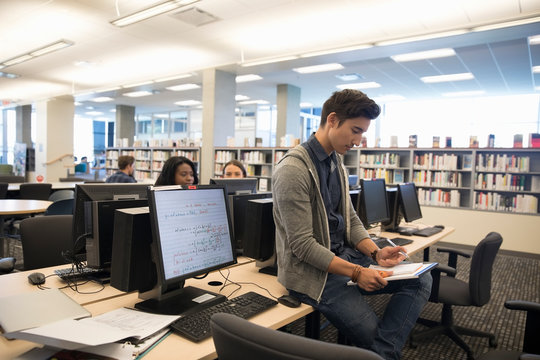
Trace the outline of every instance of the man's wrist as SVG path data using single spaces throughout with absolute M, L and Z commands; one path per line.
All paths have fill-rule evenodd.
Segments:
M 375 263 L 378 263 L 377 258 L 378 252 L 379 254 L 379 249 L 376 249 L 370 253 L 371 257 Z

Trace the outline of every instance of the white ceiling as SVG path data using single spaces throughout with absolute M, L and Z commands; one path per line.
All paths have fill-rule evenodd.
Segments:
M 340 74 L 359 73 L 364 80 L 380 83 L 380 88 L 364 90 L 371 97 L 399 95 L 408 99 L 441 97 L 446 92 L 484 90 L 486 95 L 540 93 L 540 73 L 533 74 L 532 66 L 540 66 L 540 45 L 529 45 L 528 36 L 540 35 L 540 0 L 287 0 L 202 0 L 179 11 L 196 8 L 217 17 L 216 21 L 200 26 L 192 25 L 178 19 L 177 10 L 122 28 L 109 24 L 114 19 L 155 4 L 155 0 L 0 0 L 0 63 L 4 61 L 62 39 L 74 42 L 73 46 L 0 70 L 19 75 L 16 79 L 0 78 L 0 99 L 4 105 L 27 104 L 62 95 L 73 95 L 84 104 L 77 107 L 77 112 L 84 112 L 89 104 L 112 116 L 108 110 L 117 104 L 134 105 L 138 113 L 180 109 L 174 102 L 182 100 L 201 100 L 201 89 L 178 92 L 166 90 L 165 86 L 186 83 L 202 83 L 201 69 L 216 68 L 238 74 L 258 73 L 264 80 L 237 84 L 237 94 L 275 103 L 277 84 L 290 84 L 301 88 L 301 100 L 319 106 L 343 82 L 335 77 Z M 533 17 L 537 20 L 530 24 L 396 45 L 384 46 L 243 68 L 243 62 L 330 49 L 461 29 Z M 450 47 L 456 51 L 456 56 L 397 64 L 390 55 Z M 424 84 L 420 76 L 472 72 L 475 79 L 448 83 Z M 345 66 L 344 70 L 302 75 L 292 72 L 292 67 L 337 62 Z M 168 77 L 191 72 L 190 78 L 104 92 L 108 88 Z M 156 94 L 142 98 L 127 98 L 122 93 L 141 89 L 153 90 Z M 86 100 L 103 95 L 114 97 L 114 102 L 97 104 Z

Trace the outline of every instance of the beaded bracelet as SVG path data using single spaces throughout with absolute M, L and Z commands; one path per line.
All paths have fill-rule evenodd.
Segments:
M 351 281 L 355 283 L 357 283 L 360 276 L 361 272 L 363 268 L 361 266 L 357 265 L 356 265 L 353 270 L 353 272 L 351 277 Z

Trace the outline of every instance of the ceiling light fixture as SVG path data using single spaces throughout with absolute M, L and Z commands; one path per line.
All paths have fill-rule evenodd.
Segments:
M 446 82 L 459 81 L 470 80 L 474 79 L 474 75 L 471 73 L 459 73 L 455 74 L 442 75 L 432 76 L 427 76 L 419 78 L 425 83 L 433 83 Z
M 421 60 L 437 58 L 455 56 L 456 54 L 453 48 L 443 48 L 442 49 L 438 49 L 426 51 L 417 52 L 402 54 L 391 56 L 392 59 L 396 62 L 404 62 Z
M 236 83 L 250 82 L 251 81 L 261 80 L 264 79 L 260 76 L 255 74 L 248 74 L 244 75 L 240 75 L 235 78 Z
M 317 51 L 301 54 L 300 57 L 303 58 L 318 56 L 331 54 L 347 52 L 351 51 L 360 50 L 371 48 L 374 46 L 371 44 L 362 44 L 360 45 L 352 46 L 333 49 Z
M 366 78 L 360 74 L 356 73 L 350 73 L 348 74 L 341 74 L 335 75 L 335 77 L 342 81 L 353 81 L 362 80 Z
M 142 90 L 144 91 L 138 91 L 130 92 L 122 94 L 123 96 L 134 97 L 142 97 L 152 95 L 154 94 L 150 91 Z
M 74 45 L 72 41 L 62 39 L 53 43 L 44 46 L 26 53 L 7 60 L 0 63 L 0 68 L 17 64 L 24 62 L 29 60 L 61 49 L 67 47 Z
M 104 115 L 103 114 L 103 112 L 97 111 L 89 111 L 84 113 L 87 115 L 94 116 Z
M 248 96 L 238 94 L 236 95 L 235 96 L 235 101 L 242 101 L 250 99 Z
M 175 105 L 182 106 L 191 106 L 200 105 L 201 103 L 200 101 L 194 100 L 187 100 L 183 101 L 178 101 L 174 103 Z
M 341 90 L 346 89 L 361 89 L 378 88 L 382 86 L 379 83 L 375 82 L 363 82 L 361 83 L 353 83 L 337 85 L 336 87 Z
M 244 62 L 240 64 L 243 67 L 249 67 L 253 66 L 266 64 L 279 62 L 297 59 L 299 57 L 295 55 L 291 55 L 293 56 L 287 56 L 269 59 L 263 60 L 259 60 L 247 62 Z
M 246 100 L 248 101 L 244 101 L 238 102 L 238 105 L 248 105 L 253 104 L 264 105 L 269 104 L 269 102 L 265 100 Z
M 186 84 L 181 84 L 173 86 L 166 87 L 167 90 L 176 91 L 182 91 L 200 88 L 200 86 L 196 84 L 190 83 Z
M 92 99 L 90 99 L 90 101 L 95 102 L 101 103 L 102 102 L 106 102 L 113 101 L 114 99 L 110 97 L 102 96 L 101 97 L 97 97 Z
M 325 64 L 309 66 L 297 68 L 293 68 L 292 70 L 299 73 L 304 74 L 331 71 L 344 69 L 343 65 L 342 65 L 338 63 L 327 63 L 329 64 Z
M 308 102 L 301 102 L 300 105 L 301 108 L 309 108 L 313 107 L 313 104 Z
M 442 96 L 447 97 L 458 97 L 473 96 L 477 96 L 485 94 L 485 91 L 481 90 L 477 90 L 479 91 L 470 91 L 452 92 L 442 93 Z
M 133 24 L 164 13 L 189 5 L 201 0 L 169 0 L 171 1 L 166 1 L 147 8 L 126 16 L 116 19 L 110 23 L 116 26 L 121 27 Z
M 533 66 L 532 68 L 532 72 L 535 73 L 540 73 L 540 66 Z
M 534 35 L 536 36 L 531 36 L 527 39 L 529 39 L 529 44 L 532 45 L 536 45 L 540 44 L 540 35 Z
M 385 46 L 398 44 L 411 42 L 418 41 L 427 40 L 445 37 L 460 35 L 468 33 L 470 31 L 467 29 L 458 29 L 460 30 L 455 30 L 443 32 L 427 34 L 423 35 L 409 37 L 396 39 L 377 42 L 374 44 L 377 46 Z

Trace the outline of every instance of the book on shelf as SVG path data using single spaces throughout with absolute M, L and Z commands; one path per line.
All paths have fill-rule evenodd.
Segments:
M 447 136 L 445 140 L 445 147 L 447 148 L 451 148 L 452 146 L 452 137 Z
M 532 148 L 540 148 L 540 133 L 530 133 L 529 136 L 529 147 Z
M 435 148 L 439 148 L 440 146 L 440 136 L 433 136 L 433 143 L 432 147 Z
M 394 170 L 393 175 L 393 183 L 396 184 L 403 183 L 404 181 L 404 171 L 402 170 Z
M 409 135 L 409 147 L 412 148 L 416 148 L 417 146 L 417 135 Z
M 531 187 L 530 191 L 540 193 L 540 176 L 538 175 L 536 175 L 531 177 Z
M 397 146 L 398 148 L 398 136 L 393 135 L 393 136 L 390 137 L 390 147 L 396 148 Z
M 472 165 L 473 155 L 471 154 L 464 154 L 462 160 L 463 160 L 462 165 L 462 169 L 465 170 L 470 170 L 472 169 Z
M 495 143 L 495 136 L 494 134 L 490 134 L 488 135 L 487 146 L 489 148 L 494 148 L 495 144 L 494 141 Z
M 523 146 L 523 135 L 521 134 L 515 134 L 513 140 L 513 147 L 516 148 L 522 148 Z
M 477 136 L 470 136 L 469 147 L 472 148 L 478 148 L 479 146 L 479 144 Z

